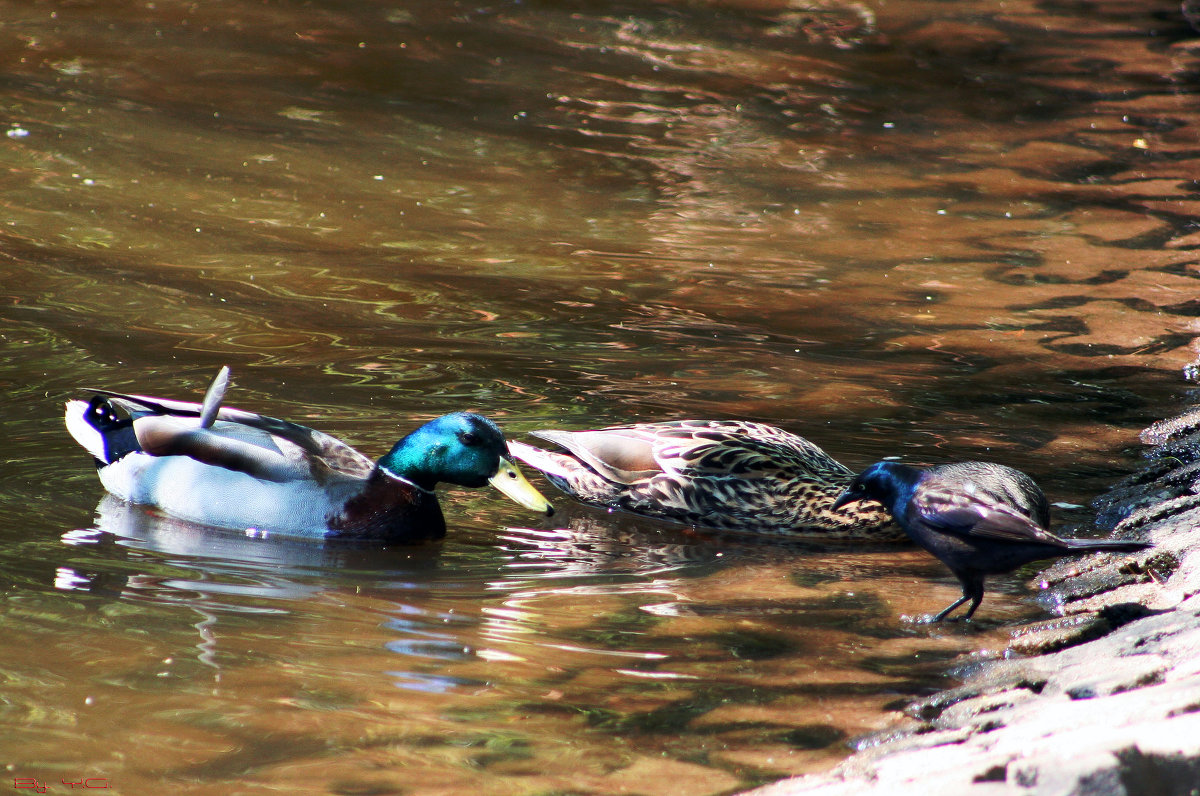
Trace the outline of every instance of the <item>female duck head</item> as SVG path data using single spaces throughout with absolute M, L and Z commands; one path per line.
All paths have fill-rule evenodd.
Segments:
M 459 412 L 436 418 L 402 438 L 378 463 L 380 468 L 429 490 L 442 481 L 466 487 L 479 487 L 489 482 L 513 500 L 528 508 L 550 514 L 553 510 L 549 503 L 508 460 L 507 444 L 501 431 L 493 422 L 479 415 Z

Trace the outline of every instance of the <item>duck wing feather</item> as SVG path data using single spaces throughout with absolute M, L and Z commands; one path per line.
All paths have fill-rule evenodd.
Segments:
M 532 435 L 558 444 L 606 478 L 620 484 L 632 484 L 663 474 L 672 474 L 687 478 L 734 476 L 741 479 L 765 478 L 790 480 L 803 477 L 824 480 L 846 481 L 854 474 L 806 439 L 774 427 L 750 422 L 686 420 L 673 422 L 638 424 L 592 431 L 532 431 Z
M 366 478 L 374 468 L 373 461 L 337 438 L 300 424 L 231 407 L 220 407 L 215 413 L 213 426 L 202 429 L 198 423 L 169 422 L 173 418 L 202 418 L 205 406 L 196 403 L 155 397 L 120 393 L 101 389 L 90 389 L 92 393 L 106 396 L 130 413 L 139 442 L 147 452 L 156 455 L 186 455 L 205 463 L 240 471 L 270 480 L 292 480 L 297 477 L 314 477 L 320 480 L 330 477 Z M 311 472 L 303 474 L 297 463 L 308 460 Z M 249 433 L 250 429 L 262 434 Z

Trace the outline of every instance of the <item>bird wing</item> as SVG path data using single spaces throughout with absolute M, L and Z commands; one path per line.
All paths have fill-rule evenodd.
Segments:
M 977 492 L 968 482 L 961 488 L 950 489 L 937 487 L 919 488 L 914 495 L 910 505 L 921 522 L 932 529 L 946 533 L 1016 542 L 1033 542 L 1065 547 L 1062 540 L 1049 532 L 1023 513 Z
M 652 440 L 632 426 L 577 432 L 550 430 L 533 431 L 532 435 L 553 442 L 566 450 L 606 479 L 615 483 L 628 485 L 648 479 L 664 472 L 657 460 Z
M 730 477 L 746 480 L 762 478 L 790 480 L 802 477 L 824 480 L 849 478 L 853 472 L 831 458 L 815 445 L 801 437 L 774 427 L 754 423 L 729 421 L 685 420 L 681 421 L 639 424 L 588 431 L 536 431 L 531 434 L 560 445 L 604 477 L 614 482 L 627 485 L 665 474 L 687 478 Z
M 778 428 L 762 424 L 737 421 L 682 421 L 672 424 L 646 424 L 655 428 L 655 453 L 660 466 L 665 470 L 691 477 L 731 475 L 743 479 L 765 478 L 787 480 L 800 478 L 822 480 L 845 480 L 852 476 L 851 471 L 827 455 L 821 448 L 801 437 Z
M 974 494 L 1000 504 L 1032 518 L 1042 529 L 1050 526 L 1050 507 L 1043 492 L 1027 474 L 1010 467 L 991 462 L 965 461 L 939 465 L 926 471 L 921 481 L 926 487 L 963 488 L 967 484 Z
M 217 410 L 212 428 L 202 428 L 199 421 L 203 414 L 211 415 L 212 408 L 189 402 L 93 389 L 92 393 L 105 395 L 131 414 L 139 443 L 147 453 L 154 455 L 185 455 L 205 463 L 240 471 L 269 480 L 292 480 L 297 477 L 321 477 L 326 474 L 357 478 L 366 477 L 375 465 L 370 459 L 335 437 L 296 423 L 224 406 Z M 300 475 L 302 463 L 307 463 L 308 475 Z M 181 422 L 181 418 L 197 418 L 197 422 Z
M 311 463 L 298 447 L 264 432 L 245 426 L 218 421 L 208 428 L 202 428 L 189 418 L 149 414 L 134 419 L 133 427 L 139 446 L 144 453 L 157 457 L 184 456 L 209 465 L 248 474 L 258 479 L 282 483 L 310 478 L 313 474 Z

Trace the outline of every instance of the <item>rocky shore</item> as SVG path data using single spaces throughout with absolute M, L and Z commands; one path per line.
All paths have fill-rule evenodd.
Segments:
M 1040 574 L 1045 598 L 1056 604 L 1060 617 L 1014 629 L 1007 654 L 966 673 L 960 686 L 908 705 L 909 723 L 884 736 L 861 739 L 855 753 L 829 774 L 789 779 L 752 791 L 753 796 L 904 794 L 1044 794 L 1180 796 L 1200 794 L 1200 408 L 1147 428 L 1140 437 L 1150 448 L 1147 466 L 1098 500 L 1099 524 L 1118 538 L 1150 539 L 1156 547 L 1135 555 L 1100 555 L 1059 562 Z

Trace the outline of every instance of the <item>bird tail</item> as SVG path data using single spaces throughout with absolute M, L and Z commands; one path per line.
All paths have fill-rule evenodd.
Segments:
M 119 418 L 107 398 L 97 395 L 88 402 L 77 400 L 68 401 L 65 408 L 65 424 L 70 434 L 90 453 L 100 466 L 110 464 L 131 452 L 141 450 L 129 418 Z
M 1103 539 L 1075 539 L 1064 540 L 1069 548 L 1081 552 L 1134 552 L 1154 547 L 1151 543 L 1138 541 Z

